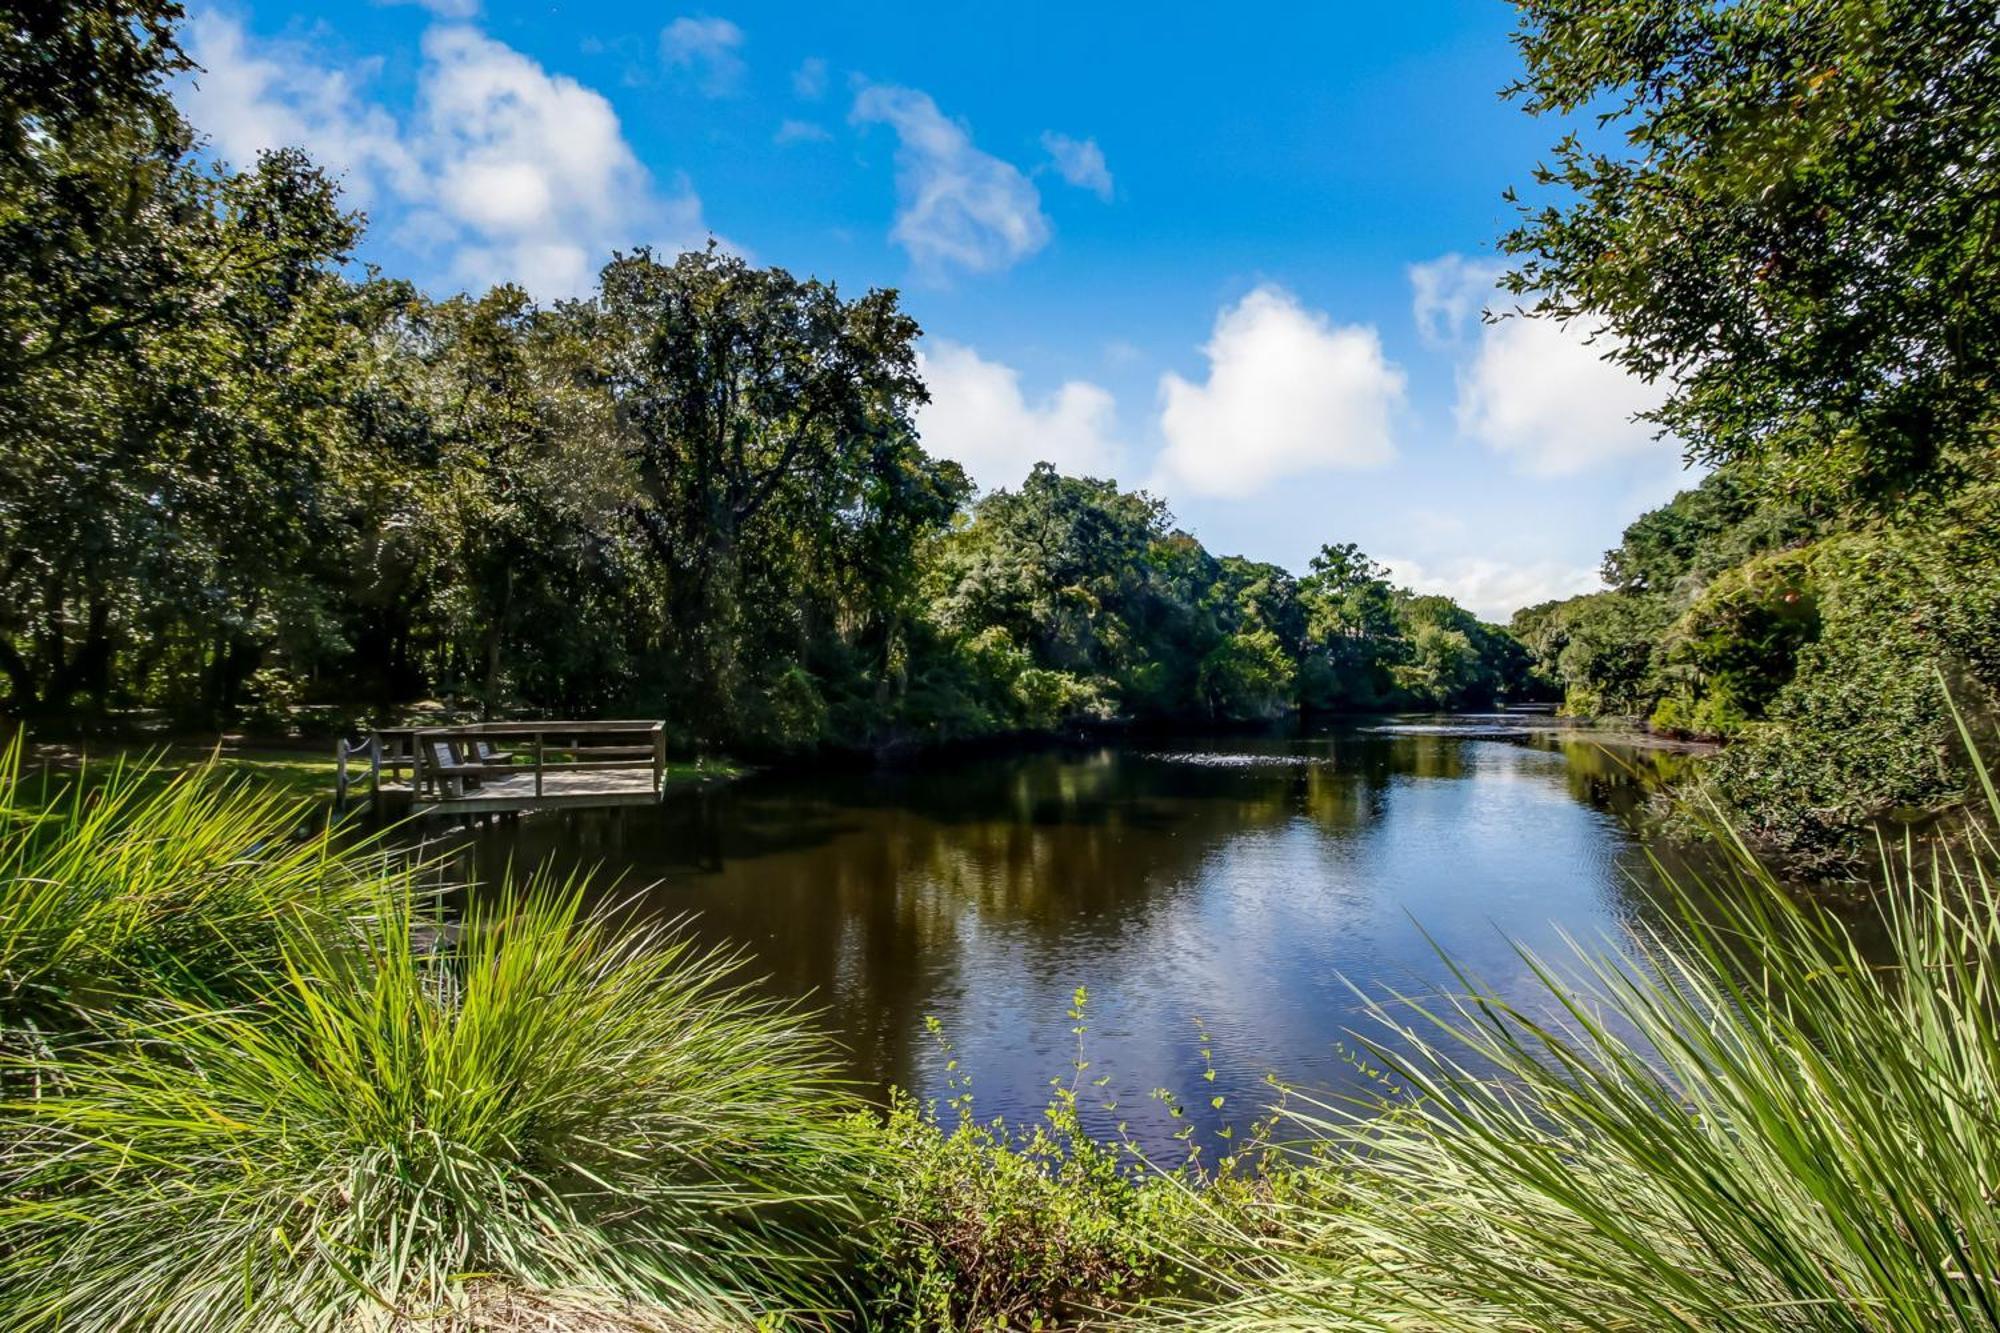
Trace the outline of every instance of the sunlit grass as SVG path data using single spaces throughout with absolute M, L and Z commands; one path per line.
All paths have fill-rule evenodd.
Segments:
M 408 894 L 384 893 L 354 932 L 287 931 L 280 941 L 279 989 L 258 1006 L 225 1011 L 166 1001 L 101 1046 L 68 1052 L 53 1071 L 54 1092 L 6 1108 L 25 1138 L 10 1149 L 10 1201 L 0 1219 L 0 1325 L 19 1329 L 332 1327 L 358 1307 L 406 1314 L 442 1305 L 469 1275 L 497 1275 L 524 1286 L 594 1290 L 656 1301 L 742 1309 L 811 1302 L 832 1241 L 820 1219 L 840 1210 L 837 1115 L 846 1109 L 823 1047 L 792 1011 L 750 998 L 730 983 L 734 962 L 657 928 L 618 929 L 581 915 L 577 887 L 541 883 L 473 908 L 452 945 L 427 955 Z
M 300 807 L 277 793 L 206 771 L 172 777 L 123 769 L 41 799 L 11 766 L 0 777 L 0 970 L 5 982 L 0 1117 L 0 1328 L 246 1330 L 334 1328 L 371 1312 L 386 1320 L 455 1317 L 469 1291 L 568 1292 L 579 1302 L 736 1319 L 819 1304 L 842 1289 L 829 1261 L 854 1210 L 845 1191 L 855 1106 L 806 1016 L 744 990 L 735 955 L 701 949 L 671 928 L 586 915 L 583 884 L 497 885 L 454 921 L 440 915 L 425 867 L 299 822 Z
M 385 883 L 411 889 L 423 871 L 409 861 L 393 862 L 367 840 L 338 846 L 336 835 L 281 789 L 237 780 L 206 767 L 165 776 L 144 765 L 113 764 L 79 780 L 51 782 L 23 772 L 18 745 L 0 759 L 0 1025 L 13 1043 L 92 1029 L 101 1018 L 138 998 L 169 996 L 222 1004 L 242 1000 L 271 984 L 282 932 L 335 927 L 372 908 Z

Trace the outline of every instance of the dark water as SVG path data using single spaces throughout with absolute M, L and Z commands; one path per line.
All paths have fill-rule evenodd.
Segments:
M 1033 1115 L 1075 1056 L 1068 1009 L 1074 988 L 1087 985 L 1091 1077 L 1109 1074 L 1139 1133 L 1153 1138 L 1167 1122 L 1146 1094 L 1164 1086 L 1195 1102 L 1226 1095 L 1225 1117 L 1244 1120 L 1269 1094 L 1264 1075 L 1331 1090 L 1359 1086 L 1339 1047 L 1348 1029 L 1371 1029 L 1354 994 L 1445 983 L 1435 944 L 1506 993 L 1533 992 L 1510 942 L 1559 953 L 1562 934 L 1613 942 L 1646 911 L 1647 862 L 1631 816 L 1661 756 L 1514 732 L 1501 720 L 1457 719 L 1448 723 L 1155 741 L 951 763 L 907 771 L 771 776 L 670 799 L 662 808 L 533 817 L 468 834 L 470 868 L 489 876 L 507 862 L 597 868 L 663 914 L 695 913 L 700 934 L 745 945 L 780 993 L 813 997 L 867 1082 L 943 1094 L 943 1058 L 923 1028 L 926 1015 L 939 1017 L 974 1085 L 979 1114 Z M 1211 1034 L 1217 1079 L 1205 1082 L 1196 1020 Z

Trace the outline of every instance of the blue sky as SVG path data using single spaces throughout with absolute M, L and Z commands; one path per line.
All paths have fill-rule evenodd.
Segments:
M 1688 482 L 1676 447 L 1629 418 L 1657 395 L 1605 364 L 1583 329 L 1477 319 L 1492 290 L 1492 241 L 1510 219 L 1502 189 L 1522 185 L 1559 126 L 1532 121 L 1497 94 L 1514 73 L 1510 7 L 1498 1 L 1234 9 L 1189 5 L 858 6 L 745 4 L 690 8 L 434 0 L 421 4 L 197 3 L 185 42 L 206 71 L 179 91 L 216 155 L 243 163 L 262 148 L 296 143 L 336 171 L 372 222 L 361 255 L 440 294 L 509 279 L 548 299 L 580 293 L 612 248 L 700 245 L 710 235 L 751 258 L 859 288 L 893 284 L 925 328 L 925 368 L 936 402 L 919 417 L 928 447 L 963 460 L 983 486 L 1012 485 L 1038 458 L 1155 490 L 1210 548 L 1303 567 L 1322 542 L 1355 541 L 1419 589 L 1450 591 L 1487 616 L 1594 586 L 1598 557 L 1632 518 Z

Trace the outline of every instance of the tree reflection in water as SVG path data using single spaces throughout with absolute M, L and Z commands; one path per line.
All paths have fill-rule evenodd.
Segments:
M 922 1028 L 927 1013 L 941 1017 L 975 1080 L 980 1114 L 1031 1115 L 1070 1058 L 1066 1001 L 1078 983 L 1093 991 L 1093 1057 L 1139 1120 L 1153 1086 L 1189 1090 L 1201 1074 L 1192 1021 L 1199 1014 L 1214 1035 L 1219 1088 L 1240 1120 L 1267 1095 L 1266 1070 L 1311 1086 L 1354 1087 L 1337 1045 L 1359 1020 L 1350 982 L 1372 992 L 1442 981 L 1426 932 L 1501 988 L 1529 989 L 1507 937 L 1552 952 L 1560 929 L 1585 938 L 1616 933 L 1645 911 L 1646 861 L 1632 819 L 1666 757 L 1528 737 L 1338 728 L 1270 735 L 1148 740 L 886 771 L 772 775 L 670 800 L 663 808 L 545 816 L 474 831 L 464 850 L 469 873 L 488 878 L 507 863 L 600 869 L 600 890 L 662 915 L 692 914 L 699 934 L 745 945 L 772 988 L 822 1006 L 850 1049 L 857 1077 L 933 1093 L 942 1079 Z

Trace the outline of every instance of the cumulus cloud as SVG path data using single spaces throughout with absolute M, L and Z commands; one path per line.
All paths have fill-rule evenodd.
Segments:
M 689 194 L 662 201 L 626 140 L 615 112 L 605 97 L 567 77 L 549 74 L 532 59 L 468 27 L 437 28 L 425 36 L 417 134 L 445 221 L 467 234 L 455 267 L 467 281 L 492 282 L 510 276 L 537 291 L 582 291 L 610 250 L 650 239 L 692 241 L 699 232 L 699 203 Z
M 1481 317 L 1497 293 L 1495 288 L 1506 267 L 1497 260 L 1470 259 L 1452 252 L 1428 262 L 1411 265 L 1407 270 L 1413 292 L 1413 315 L 1421 339 L 1432 347 L 1456 345 L 1464 338 L 1470 325 Z
M 211 13 L 198 16 L 190 27 L 190 52 L 206 72 L 180 90 L 194 123 L 212 127 L 218 153 L 241 165 L 264 149 L 296 144 L 345 180 L 352 196 L 413 249 L 438 257 L 440 279 L 473 287 L 512 280 L 545 299 L 581 294 L 612 250 L 650 242 L 670 249 L 702 240 L 700 203 L 689 190 L 662 195 L 627 144 L 615 111 L 600 94 L 466 25 L 439 26 L 424 34 L 414 109 L 402 121 L 362 95 L 377 62 L 330 68 L 302 43 L 255 41 L 233 19 Z
M 208 132 L 215 152 L 237 167 L 249 167 L 263 151 L 286 147 L 303 148 L 318 164 L 339 175 L 350 200 L 365 208 L 384 194 L 413 190 L 421 185 L 421 171 L 393 115 L 364 99 L 366 85 L 379 73 L 380 60 L 365 61 L 346 69 L 314 67 L 303 43 L 278 41 L 255 43 L 236 20 L 210 11 L 197 13 L 188 25 L 186 46 L 202 70 L 183 84 L 178 93 L 191 121 Z
M 1505 265 L 1452 253 L 1409 267 L 1413 317 L 1422 340 L 1430 347 L 1455 350 L 1467 359 L 1459 366 L 1456 417 L 1460 433 L 1513 460 L 1529 475 L 1549 477 L 1573 474 L 1600 464 L 1667 452 L 1650 424 L 1633 418 L 1656 407 L 1665 398 L 1664 386 L 1647 384 L 1605 357 L 1620 345 L 1611 334 L 1591 338 L 1591 326 L 1515 315 L 1490 323 L 1480 322 L 1485 310 L 1506 308 L 1496 286 Z
M 661 58 L 668 67 L 684 71 L 695 77 L 701 90 L 712 97 L 732 94 L 740 87 L 746 67 L 739 53 L 746 37 L 741 28 L 728 19 L 706 16 L 680 16 L 662 29 L 660 37 Z
M 1421 593 L 1444 593 L 1484 620 L 1504 624 L 1522 607 L 1598 590 L 1602 585 L 1597 570 L 1555 561 L 1516 563 L 1479 557 L 1464 557 L 1430 566 L 1404 557 L 1386 556 L 1381 559 L 1393 581 Z
M 820 57 L 808 57 L 794 70 L 791 79 L 794 94 L 802 100 L 816 100 L 823 96 L 827 87 L 829 70 L 827 61 Z
M 1385 464 L 1395 456 L 1389 418 L 1404 396 L 1405 376 L 1385 358 L 1378 334 L 1369 326 L 1337 326 L 1281 288 L 1263 285 L 1220 313 L 1204 352 L 1210 365 L 1207 381 L 1198 385 L 1170 372 L 1161 379 L 1161 427 L 1166 443 L 1160 463 L 1164 484 L 1181 493 L 1237 498 L 1255 495 L 1276 479 L 1317 470 L 1367 468 Z
M 1034 184 L 1013 165 L 976 147 L 964 125 L 944 115 L 928 95 L 909 88 L 870 84 L 857 93 L 850 117 L 855 124 L 888 124 L 898 136 L 897 169 L 898 210 L 890 238 L 906 250 L 921 269 L 941 277 L 951 267 L 976 272 L 1002 269 L 1043 248 L 1051 231 Z
M 960 462 L 982 487 L 1014 486 L 1040 461 L 1050 462 L 1065 473 L 1107 476 L 1115 472 L 1123 452 L 1117 440 L 1114 397 L 1100 386 L 1084 381 L 1068 381 L 1038 402 L 1029 402 L 1012 367 L 982 358 L 973 348 L 931 337 L 918 362 L 933 401 L 916 412 L 916 425 L 928 451 Z
M 1113 194 L 1113 180 L 1102 151 L 1092 138 L 1078 140 L 1050 130 L 1042 135 L 1041 141 L 1059 175 L 1071 185 L 1092 191 L 1103 201 L 1109 202 Z
M 1645 382 L 1604 357 L 1619 345 L 1608 333 L 1591 342 L 1584 325 L 1516 317 L 1483 327 L 1474 359 L 1460 374 L 1456 407 L 1458 427 L 1464 435 L 1515 461 L 1530 475 L 1549 477 L 1574 474 L 1608 462 L 1672 453 L 1673 446 L 1656 438 L 1657 428 L 1636 415 L 1656 408 L 1665 399 L 1665 386 Z

